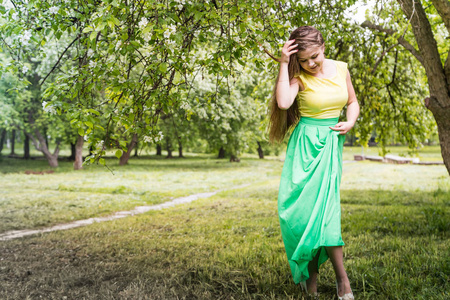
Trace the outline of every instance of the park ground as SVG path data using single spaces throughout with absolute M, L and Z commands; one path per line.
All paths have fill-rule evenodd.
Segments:
M 116 159 L 106 159 L 111 171 L 101 166 L 89 166 L 80 171 L 73 171 L 70 162 L 62 162 L 52 174 L 26 175 L 26 171 L 39 172 L 49 170 L 47 163 L 41 160 L 26 161 L 4 158 L 0 159 L 0 233 L 17 229 L 41 228 L 69 221 L 107 215 L 141 205 L 150 205 L 201 192 L 223 190 L 211 197 L 175 207 L 75 229 L 48 233 L 0 242 L 0 299 L 302 299 L 300 288 L 292 282 L 280 234 L 276 204 L 279 179 L 283 163 L 279 156 L 259 160 L 253 155 L 243 155 L 240 163 L 232 163 L 207 155 L 188 154 L 185 159 L 169 159 L 147 156 L 131 159 L 128 166 L 118 167 Z M 361 154 L 361 148 L 345 147 L 341 189 L 342 219 L 345 263 L 356 299 L 449 299 L 450 259 L 449 254 L 450 178 L 444 166 L 398 165 L 366 161 L 350 162 L 354 154 Z M 329 261 L 321 267 L 319 281 L 320 299 L 336 299 L 332 267 Z M 439 161 L 439 147 L 425 147 L 418 153 L 422 161 Z M 403 154 L 405 148 L 390 148 L 392 153 Z M 365 149 L 365 154 L 378 154 L 370 149 Z

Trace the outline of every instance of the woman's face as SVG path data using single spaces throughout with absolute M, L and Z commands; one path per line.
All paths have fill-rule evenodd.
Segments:
M 297 57 L 302 69 L 309 73 L 314 74 L 318 73 L 322 69 L 325 58 L 324 53 L 325 48 L 323 44 L 322 46 L 311 46 L 305 50 L 297 52 Z

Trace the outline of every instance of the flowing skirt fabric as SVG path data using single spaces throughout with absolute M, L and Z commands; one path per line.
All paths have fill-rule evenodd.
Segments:
M 282 236 L 288 260 L 295 284 L 309 279 L 308 264 L 319 252 L 318 262 L 319 266 L 329 258 L 323 246 L 340 246 L 344 245 L 341 235 L 340 193 L 339 189 L 342 171 L 342 152 L 345 135 L 340 135 L 338 131 L 334 131 L 329 128 L 334 126 L 338 122 L 338 118 L 320 119 L 302 117 L 291 135 L 289 140 L 283 169 L 280 182 L 278 200 L 278 211 Z

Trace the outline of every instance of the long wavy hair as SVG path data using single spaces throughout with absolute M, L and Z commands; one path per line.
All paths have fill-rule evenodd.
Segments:
M 277 82 L 278 84 L 279 75 L 278 74 L 273 90 L 272 98 L 270 102 L 269 139 L 270 143 L 278 142 L 282 142 L 286 134 L 292 126 L 296 125 L 300 118 L 300 111 L 296 99 L 288 110 L 283 110 L 278 107 L 278 103 L 276 98 Z M 298 52 L 291 55 L 288 66 L 289 81 L 296 75 L 299 75 L 301 71 L 301 67 L 297 55 L 300 51 L 303 51 L 312 46 L 321 46 L 325 43 L 323 37 L 319 30 L 311 26 L 301 26 L 293 31 L 290 35 L 289 40 L 295 39 L 294 44 L 297 44 Z M 280 59 L 275 57 L 266 51 L 269 56 L 276 61 L 280 63 Z

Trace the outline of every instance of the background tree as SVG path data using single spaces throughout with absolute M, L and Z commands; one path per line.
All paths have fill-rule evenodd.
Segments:
M 400 45 L 410 53 L 424 68 L 430 96 L 425 99 L 425 105 L 432 113 L 437 124 L 442 154 L 447 169 L 450 175 L 450 45 L 448 41 L 450 29 L 450 3 L 446 0 L 418 1 L 399 0 L 397 1 L 378 2 L 377 10 L 381 16 L 381 20 L 369 20 L 363 23 L 363 27 L 385 34 L 387 42 L 394 46 Z
M 13 59 L 13 64 L 2 70 L 18 70 L 30 56 L 37 55 L 50 42 L 60 45 L 56 56 L 41 84 L 48 80 L 49 85 L 44 95 L 50 107 L 59 108 L 70 116 L 72 123 L 91 145 L 98 145 L 102 139 L 104 147 L 98 148 L 86 160 L 104 162 L 99 159 L 105 152 L 106 145 L 117 148 L 116 154 L 128 153 L 129 148 L 140 140 L 153 140 L 160 132 L 158 123 L 161 115 L 171 115 L 184 103 L 187 93 L 191 98 L 198 94 L 205 102 L 192 111 L 194 120 L 205 110 L 207 116 L 204 120 L 213 120 L 213 130 L 201 132 L 222 132 L 214 137 L 225 135 L 230 153 L 243 149 L 249 140 L 239 129 L 248 111 L 235 113 L 239 106 L 233 106 L 227 111 L 229 103 L 237 104 L 239 99 L 247 97 L 258 82 L 247 85 L 248 90 L 231 91 L 240 67 L 252 62 L 256 65 L 268 59 L 259 46 L 276 54 L 295 25 L 313 25 L 323 32 L 327 45 L 327 56 L 347 61 L 364 109 L 355 129 L 362 144 L 366 143 L 371 133 L 376 130 L 379 142 L 383 145 L 393 136 L 415 148 L 428 132 L 428 118 L 420 118 L 422 111 L 416 99 L 422 95 L 422 86 L 416 85 L 412 90 L 406 87 L 421 74 L 413 73 L 415 66 L 402 51 L 395 49 L 389 41 L 380 36 L 370 38 L 361 28 L 350 23 L 346 12 L 356 1 L 325 1 L 318 3 L 300 3 L 296 1 L 234 1 L 230 2 L 156 1 L 43 1 L 29 0 L 27 4 L 20 2 L 1 9 L 4 19 L 0 28 L 2 45 Z M 207 95 L 193 83 L 196 73 L 214 77 L 217 91 Z M 268 62 L 267 73 L 272 83 L 277 71 L 277 64 Z M 217 124 L 214 117 L 228 114 L 233 122 Z M 215 140 L 209 139 L 212 148 L 219 147 Z M 31 45 L 37 51 L 22 51 Z M 244 110 L 254 107 L 249 101 Z

